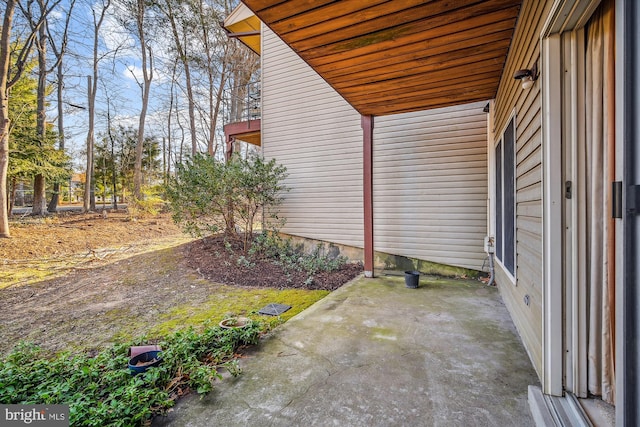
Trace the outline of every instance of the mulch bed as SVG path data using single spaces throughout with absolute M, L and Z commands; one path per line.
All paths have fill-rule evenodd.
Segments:
M 211 237 L 194 241 L 185 248 L 185 258 L 188 266 L 198 271 L 200 275 L 211 281 L 233 285 L 251 287 L 269 287 L 281 289 L 291 288 L 315 290 L 334 290 L 362 273 L 364 267 L 359 263 L 347 263 L 337 270 L 329 272 L 320 271 L 314 274 L 311 283 L 306 283 L 309 276 L 306 271 L 287 270 L 272 259 L 257 256 L 241 258 L 241 248 L 233 244 L 233 252 L 226 249 L 223 237 Z

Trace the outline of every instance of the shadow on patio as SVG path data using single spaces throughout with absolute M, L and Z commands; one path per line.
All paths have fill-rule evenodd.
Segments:
M 421 277 L 419 289 L 406 289 L 403 277 L 391 274 L 373 279 L 356 279 L 281 326 L 241 362 L 244 372 L 240 377 L 224 379 L 207 397 L 190 396 L 180 402 L 169 417 L 155 419 L 153 426 L 339 425 L 344 426 L 384 426 L 407 425 L 441 426 L 462 425 L 490 426 L 499 425 L 533 425 L 527 402 L 527 386 L 539 382 L 497 291 L 474 281 Z

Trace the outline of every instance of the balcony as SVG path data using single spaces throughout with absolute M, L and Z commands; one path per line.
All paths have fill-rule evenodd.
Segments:
M 231 88 L 224 91 L 223 100 L 223 116 L 225 120 L 224 130 L 228 153 L 234 141 L 238 140 L 246 142 L 257 146 L 261 146 L 261 89 L 260 82 L 250 82 L 248 84 Z

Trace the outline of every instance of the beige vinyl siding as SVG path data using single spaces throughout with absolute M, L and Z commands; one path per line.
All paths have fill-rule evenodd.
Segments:
M 285 195 L 285 200 L 280 210 L 280 216 L 286 218 L 287 222 L 282 231 L 288 234 L 363 248 L 362 157 L 362 132 L 359 114 L 269 29 L 263 26 L 262 67 L 262 136 L 263 152 L 266 158 L 274 158 L 286 167 L 289 175 L 285 182 L 292 190 Z
M 551 5 L 552 1 L 524 0 L 519 19 L 496 98 L 495 137 L 499 138 L 515 108 L 516 125 L 516 286 L 498 263 L 496 275 L 499 288 L 539 376 L 542 372 L 542 284 L 543 279 L 542 236 L 542 135 L 541 85 L 539 79 L 530 90 L 523 90 L 519 82 L 512 77 L 516 70 L 530 67 L 537 60 L 540 69 L 540 34 Z M 528 295 L 529 305 L 524 304 Z
M 483 240 L 486 234 L 487 176 L 487 138 L 486 115 L 482 110 L 487 103 L 483 102 L 440 109 L 375 118 L 373 163 L 374 243 L 375 250 L 450 265 L 481 270 L 484 261 Z

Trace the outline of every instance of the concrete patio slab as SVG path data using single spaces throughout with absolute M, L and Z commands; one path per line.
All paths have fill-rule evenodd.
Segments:
M 281 326 L 240 361 L 244 372 L 239 378 L 229 378 L 217 384 L 213 392 L 203 398 L 193 395 L 181 400 L 168 417 L 154 419 L 154 426 L 323 426 L 533 426 L 527 403 L 527 385 L 537 385 L 539 381 L 496 289 L 487 287 L 476 281 L 421 277 L 419 289 L 406 289 L 403 277 L 396 274 L 371 279 L 359 278 L 341 288 Z

